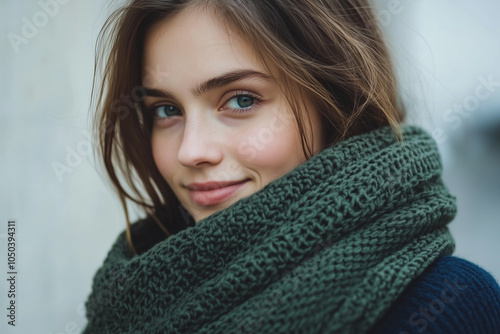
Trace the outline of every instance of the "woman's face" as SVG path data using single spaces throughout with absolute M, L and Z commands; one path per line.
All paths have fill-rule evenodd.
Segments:
M 251 47 L 240 39 L 235 33 L 225 30 L 208 11 L 196 10 L 185 10 L 172 18 L 153 26 L 146 36 L 143 67 L 144 79 L 143 84 L 147 92 L 144 102 L 149 112 L 155 115 L 151 141 L 154 160 L 160 172 L 186 210 L 191 214 L 196 222 L 256 192 L 272 181 L 282 176 L 306 160 L 294 117 L 278 84 L 257 59 Z M 322 144 L 321 128 L 318 114 L 310 109 L 301 111 L 307 120 L 307 113 L 311 118 L 312 133 L 306 123 L 304 128 L 313 146 L 314 153 L 318 152 Z

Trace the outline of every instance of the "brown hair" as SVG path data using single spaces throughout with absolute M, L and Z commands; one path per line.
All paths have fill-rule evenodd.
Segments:
M 303 122 L 298 111 L 303 107 L 304 102 L 291 93 L 300 89 L 320 115 L 327 147 L 355 135 L 365 133 L 387 125 L 392 127 L 398 139 L 403 139 L 399 126 L 405 115 L 398 106 L 395 78 L 389 55 L 371 9 L 366 0 L 268 0 L 264 1 L 246 0 L 132 0 L 130 4 L 116 11 L 108 18 L 98 38 L 94 78 L 93 99 L 97 112 L 94 126 L 105 168 L 120 197 L 127 219 L 127 236 L 130 247 L 134 251 L 126 202 L 130 200 L 140 206 L 149 216 L 153 217 L 167 236 L 181 229 L 175 223 L 180 217 L 179 202 L 159 172 L 153 160 L 150 141 L 152 126 L 152 117 L 142 111 L 142 79 L 145 74 L 141 72 L 143 46 L 146 34 L 152 25 L 168 18 L 188 7 L 199 6 L 211 10 L 228 29 L 233 29 L 255 49 L 262 62 L 276 77 L 295 115 L 305 157 L 310 158 L 311 146 L 304 134 Z M 101 77 L 97 91 L 95 87 L 100 73 Z

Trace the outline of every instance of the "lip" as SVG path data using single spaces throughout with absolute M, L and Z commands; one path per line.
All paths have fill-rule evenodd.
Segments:
M 245 178 L 245 180 L 233 181 L 224 181 L 226 182 L 215 181 L 203 183 L 192 183 L 187 186 L 188 190 L 189 196 L 192 202 L 199 206 L 210 206 L 219 204 L 227 200 L 239 190 L 245 184 L 250 180 Z

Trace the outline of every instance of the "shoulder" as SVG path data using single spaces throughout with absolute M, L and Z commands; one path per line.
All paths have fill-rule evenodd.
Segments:
M 374 328 L 370 333 L 400 334 L 415 333 L 447 333 L 488 334 L 498 333 L 500 326 L 500 287 L 495 279 L 487 271 L 468 261 L 454 256 L 443 256 L 437 260 L 419 277 L 410 285 Z

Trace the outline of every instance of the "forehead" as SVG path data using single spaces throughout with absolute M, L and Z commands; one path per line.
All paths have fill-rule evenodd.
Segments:
M 201 81 L 228 71 L 242 69 L 250 69 L 266 73 L 263 67 L 258 60 L 254 49 L 247 43 L 232 29 L 220 23 L 214 15 L 208 10 L 197 8 L 184 10 L 172 17 L 162 21 L 152 26 L 146 35 L 143 53 L 143 73 L 153 77 L 155 81 L 164 83 L 177 81 L 189 82 L 193 85 Z

